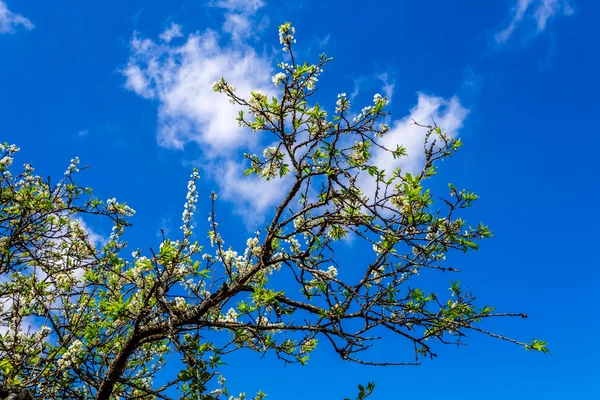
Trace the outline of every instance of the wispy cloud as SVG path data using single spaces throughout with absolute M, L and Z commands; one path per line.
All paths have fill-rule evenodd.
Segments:
M 181 25 L 174 23 L 172 23 L 169 28 L 168 28 L 159 35 L 159 38 L 163 41 L 167 43 L 169 43 L 175 38 L 183 37 L 184 36 L 181 30 Z
M 28 19 L 19 14 L 10 11 L 4 1 L 0 0 L 0 33 L 14 33 L 19 26 L 21 26 L 28 30 L 30 30 L 35 27 L 33 23 Z
M 534 33 L 538 34 L 542 32 L 546 29 L 550 19 L 559 16 L 567 16 L 573 14 L 574 10 L 567 0 L 517 0 L 512 11 L 512 16 L 509 25 L 501 31 L 495 34 L 495 42 L 501 44 L 507 42 L 521 24 L 528 21 L 535 22 L 536 29 Z
M 326 36 L 318 40 L 318 48 L 321 49 L 325 48 L 328 44 L 330 40 L 331 36 L 331 34 L 327 34 Z
M 354 80 L 354 87 L 352 92 L 350 95 L 350 100 L 356 99 L 359 94 L 367 89 L 370 94 L 372 90 L 380 90 L 387 99 L 391 103 L 393 93 L 395 85 L 395 82 L 391 73 L 387 72 L 382 73 L 360 77 Z
M 478 101 L 485 81 L 484 76 L 481 74 L 476 72 L 471 65 L 467 65 L 463 70 L 462 75 L 462 84 L 458 91 L 459 96 L 464 102 L 465 98 L 468 102 L 474 101 Z
M 217 0 L 212 3 L 213 6 L 227 10 L 224 15 L 225 19 L 223 26 L 223 31 L 229 33 L 234 42 L 240 42 L 262 31 L 268 23 L 268 19 L 264 19 L 259 23 L 254 22 L 254 16 L 259 9 L 265 6 L 264 0 Z

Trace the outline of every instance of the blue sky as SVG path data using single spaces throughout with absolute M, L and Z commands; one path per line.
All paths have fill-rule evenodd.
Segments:
M 353 395 L 356 384 L 376 381 L 375 400 L 419 396 L 447 399 L 600 398 L 597 336 L 600 323 L 595 307 L 600 276 L 596 252 L 599 247 L 597 151 L 600 141 L 597 124 L 600 60 L 597 27 L 600 3 L 581 0 L 546 0 L 378 1 L 376 7 L 360 1 L 193 0 L 84 2 L 80 1 L 0 0 L 0 139 L 21 147 L 20 162 L 33 162 L 39 174 L 60 176 L 75 155 L 90 167 L 80 178 L 80 183 L 93 187 L 100 198 L 118 197 L 138 211 L 129 238 L 134 247 L 157 246 L 160 228 L 176 233 L 191 167 L 198 166 L 201 172 L 199 221 L 206 221 L 209 191 L 219 192 L 221 225 L 232 243 L 242 243 L 280 196 L 277 186 L 244 181 L 239 174 L 242 150 L 258 146 L 252 136 L 235 128 L 235 111 L 210 91 L 211 82 L 223 76 L 239 88 L 272 88 L 270 78 L 282 56 L 277 37 L 277 25 L 290 19 L 296 28 L 299 56 L 310 60 L 323 51 L 335 58 L 321 78 L 320 102 L 333 107 L 337 93 L 345 92 L 358 102 L 369 102 L 375 92 L 390 94 L 394 130 L 411 151 L 419 140 L 407 121 L 431 116 L 466 144 L 458 155 L 444 165 L 439 180 L 475 190 L 482 198 L 468 216 L 473 222 L 484 220 L 496 234 L 475 254 L 453 256 L 449 261 L 463 270 L 459 279 L 478 295 L 481 304 L 493 304 L 499 311 L 528 313 L 529 320 L 492 320 L 486 327 L 524 341 L 537 337 L 549 342 L 553 355 L 531 354 L 516 346 L 471 334 L 466 348 L 439 348 L 440 358 L 416 368 L 369 368 L 341 362 L 330 348 L 320 347 L 307 367 L 284 366 L 269 356 L 244 353 L 231 357 L 225 372 L 233 392 L 264 390 L 270 399 L 339 398 Z M 393 348 L 375 350 L 380 355 L 401 349 L 405 342 L 392 343 Z

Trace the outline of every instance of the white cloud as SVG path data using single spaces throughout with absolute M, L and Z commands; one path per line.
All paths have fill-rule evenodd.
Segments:
M 265 2 L 262 0 L 218 0 L 213 2 L 213 6 L 226 9 L 230 11 L 243 12 L 250 12 L 254 13 L 259 9 L 265 6 Z
M 212 90 L 212 83 L 224 77 L 234 86 L 241 97 L 249 97 L 251 90 L 259 90 L 272 95 L 274 90 L 271 80 L 273 70 L 271 60 L 264 56 L 258 55 L 253 48 L 239 41 L 234 40 L 225 48 L 220 43 L 221 37 L 213 30 L 189 34 L 182 43 L 174 44 L 165 39 L 170 37 L 170 33 L 161 33 L 162 43 L 144 38 L 135 32 L 130 44 L 131 53 L 127 64 L 121 71 L 126 79 L 125 87 L 142 97 L 156 101 L 158 105 L 157 139 L 160 146 L 182 150 L 186 144 L 197 144 L 202 150 L 202 164 L 203 172 L 219 184 L 219 194 L 235 203 L 238 211 L 248 217 L 247 222 L 256 221 L 249 215 L 256 215 L 277 200 L 280 187 L 272 182 L 262 183 L 250 178 L 244 179 L 240 150 L 256 149 L 260 136 L 238 126 L 236 119 L 239 109 L 228 101 L 227 97 Z M 248 21 L 256 10 L 265 4 L 261 1 L 228 0 L 216 2 L 212 5 L 227 9 L 224 31 L 228 31 L 228 22 L 238 18 Z M 229 30 L 232 35 L 241 34 L 242 30 L 234 31 Z M 172 32 L 173 25 L 165 31 Z
M 158 141 L 161 146 L 182 149 L 186 143 L 194 142 L 206 149 L 205 153 L 216 155 L 228 152 L 233 148 L 238 148 L 255 140 L 251 134 L 239 128 L 236 121 L 237 108 L 231 105 L 225 96 L 214 92 L 211 84 L 225 75 L 229 83 L 235 86 L 240 95 L 248 96 L 251 90 L 260 89 L 268 93 L 273 90 L 270 84 L 271 65 L 268 60 L 259 56 L 251 47 L 240 45 L 224 48 L 220 46 L 217 33 L 208 29 L 205 33 L 191 33 L 182 45 L 171 45 L 140 38 L 136 33 L 131 42 L 131 53 L 128 64 L 122 71 L 126 79 L 125 86 L 144 98 L 153 99 L 159 101 L 158 122 Z
M 567 0 L 518 0 L 513 9 L 513 14 L 510 23 L 506 28 L 495 35 L 495 41 L 500 44 L 505 43 L 513 34 L 517 28 L 527 16 L 534 19 L 536 23 L 536 33 L 540 33 L 546 29 L 548 20 L 556 16 L 566 16 L 574 14 L 574 10 Z M 533 10 L 528 14 L 528 10 Z
M 537 24 L 537 28 L 538 32 L 543 31 L 546 27 L 548 19 L 556 15 L 560 8 L 559 0 L 543 0 L 539 7 L 536 10 L 534 16 Z
M 169 43 L 175 38 L 183 37 L 184 36 L 182 32 L 181 31 L 181 25 L 174 23 L 172 23 L 170 27 L 160 34 L 159 37 L 162 40 L 167 43 Z
M 98 233 L 91 228 L 89 224 L 87 224 L 81 217 L 76 217 L 75 219 L 86 234 L 88 239 L 90 243 L 97 247 L 103 246 L 108 242 L 108 238 Z
M 434 120 L 450 137 L 456 137 L 468 114 L 469 110 L 462 106 L 459 100 L 456 96 L 449 99 L 445 99 L 441 97 L 418 93 L 417 104 L 411 109 L 409 114 L 402 118 L 392 122 L 390 130 L 380 139 L 379 143 L 388 149 L 395 150 L 396 145 L 403 145 L 406 149 L 408 156 L 395 159 L 390 153 L 380 149 L 373 150 L 371 162 L 380 169 L 384 169 L 389 176 L 396 168 L 400 168 L 405 172 L 416 172 L 422 168 L 424 160 L 423 146 L 427 130 L 413 123 L 416 122 L 422 125 L 432 125 Z M 362 181 L 359 183 L 363 189 L 365 194 L 372 198 L 375 192 L 375 182 L 369 175 L 363 174 Z
M 523 18 L 527 9 L 533 0 L 518 0 L 518 1 L 514 8 L 513 12 L 513 16 L 511 21 L 508 27 L 495 35 L 495 39 L 497 43 L 503 43 L 507 41 L 514 31 L 517 26 Z
M 34 28 L 34 24 L 28 19 L 19 14 L 16 14 L 10 11 L 4 1 L 0 0 L 0 33 L 11 33 L 15 32 L 18 26 L 22 26 L 26 29 L 30 30 Z
M 213 6 L 227 10 L 224 15 L 225 21 L 223 25 L 223 31 L 229 33 L 234 42 L 240 42 L 263 30 L 266 25 L 267 19 L 263 20 L 263 23 L 257 24 L 252 20 L 258 10 L 266 5 L 263 0 L 218 0 L 213 2 Z
M 226 200 L 234 201 L 237 206 L 234 212 L 243 217 L 246 224 L 250 227 L 262 222 L 264 218 L 265 212 L 281 201 L 287 192 L 289 179 L 277 179 L 269 181 L 253 176 L 244 176 L 245 165 L 229 159 L 224 165 L 211 167 L 211 173 L 227 184 L 221 187 L 221 193 Z
M 446 99 L 436 96 L 419 93 L 417 103 L 410 111 L 409 115 L 393 122 L 389 132 L 384 135 L 381 142 L 385 147 L 394 149 L 396 144 L 400 144 L 406 148 L 409 157 L 394 160 L 389 152 L 377 151 L 374 155 L 374 160 L 378 167 L 384 167 L 387 171 L 391 171 L 398 166 L 410 172 L 422 167 L 424 157 L 423 146 L 426 130 L 414 124 L 414 122 L 424 125 L 430 125 L 435 121 L 450 137 L 456 137 L 468 114 L 469 110 L 463 107 L 457 97 Z

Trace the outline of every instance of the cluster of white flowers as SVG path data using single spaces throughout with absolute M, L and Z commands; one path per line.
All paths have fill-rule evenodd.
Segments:
M 251 249 L 247 248 L 243 256 L 238 254 L 238 253 L 230 248 L 223 252 L 222 259 L 223 263 L 233 270 L 239 274 L 244 274 L 251 265 L 250 259 Z
M 129 271 L 130 276 L 136 283 L 140 287 L 142 287 L 144 283 L 144 278 L 143 280 L 144 273 L 150 271 L 153 266 L 149 259 L 144 256 L 139 256 L 134 262 L 133 267 Z
M 8 168 L 13 162 L 13 157 L 9 156 L 5 156 L 1 159 L 0 160 L 0 168 Z
M 382 102 L 384 106 L 388 104 L 388 100 L 387 97 L 383 97 L 378 93 L 374 95 L 373 100 L 374 104 L 377 105 Z
M 186 300 L 182 297 L 176 297 L 173 302 L 173 306 L 175 310 L 181 311 L 185 311 L 189 306 L 189 305 Z
M 344 111 L 348 110 L 350 107 L 350 102 L 347 97 L 346 93 L 341 93 L 337 95 L 336 108 L 336 113 L 341 113 Z
M 322 68 L 318 68 L 315 64 L 309 66 L 307 75 L 303 82 L 301 82 L 301 85 L 309 91 L 313 91 L 315 88 L 316 84 L 318 81 L 318 77 L 322 74 L 323 70 Z
M 254 106 L 260 106 L 263 101 L 267 99 L 267 97 L 265 93 L 259 90 L 255 90 L 250 93 L 250 97 L 249 102 Z
M 14 157 L 14 153 L 18 152 L 20 149 L 14 145 L 12 145 L 8 146 L 5 142 L 5 144 L 0 144 L 0 152 L 4 152 L 8 153 L 5 156 L 0 159 L 0 169 L 4 170 L 12 165 Z
M 184 277 L 190 273 L 191 266 L 190 265 L 185 263 L 181 263 L 176 266 L 174 270 L 175 275 L 179 276 L 180 277 Z
M 374 252 L 378 254 L 384 253 L 383 252 L 383 248 L 381 247 L 376 243 L 374 243 L 372 247 Z
M 283 154 L 281 152 L 278 148 L 273 146 L 269 146 L 263 150 L 264 164 L 262 168 L 261 173 L 264 177 L 269 177 L 271 178 L 277 176 L 278 171 L 283 165 L 282 158 Z M 253 162 L 253 167 L 258 167 L 258 163 Z
M 199 285 L 191 278 L 190 278 L 183 282 L 182 281 L 182 285 L 188 290 L 192 292 L 195 292 L 197 289 Z
M 118 204 L 115 198 L 109 198 L 106 202 L 107 209 L 110 211 L 113 211 L 116 205 L 117 204 Z
M 382 279 L 382 275 L 384 271 L 384 267 L 382 266 L 379 267 L 371 271 L 371 276 L 373 277 L 373 281 L 378 284 L 380 283 Z
M 298 240 L 293 236 L 292 236 L 288 238 L 283 241 L 287 243 L 290 245 L 290 251 L 293 253 L 299 253 L 301 249 L 301 246 Z
M 367 161 L 365 154 L 366 146 L 365 142 L 360 142 L 356 141 L 354 146 L 352 148 L 353 151 L 348 154 L 351 160 L 358 163 L 363 163 Z
M 80 162 L 80 161 L 78 157 L 73 158 L 75 159 L 71 159 L 71 162 L 64 174 L 66 176 L 70 175 L 70 174 L 76 172 L 74 173 L 79 172 L 78 166 Z
M 222 247 L 216 250 L 216 254 L 214 256 L 206 253 L 202 255 L 202 258 L 211 261 L 220 261 L 232 272 L 238 276 L 241 276 L 253 266 L 252 257 L 260 256 L 262 249 L 259 238 L 260 234 L 260 230 L 254 233 L 256 236 L 252 238 L 248 238 L 246 242 L 246 248 L 242 256 L 230 247 L 226 250 L 223 250 Z M 224 241 L 210 230 L 209 237 L 213 245 L 218 242 L 223 245 Z M 269 268 L 269 273 L 273 273 L 273 271 L 279 269 L 281 265 L 277 264 Z
M 356 123 L 358 122 L 369 115 L 371 112 L 373 108 L 372 106 L 365 106 L 357 116 L 353 118 L 353 122 Z
M 294 37 L 295 29 L 290 23 L 286 23 L 279 26 L 279 41 L 283 46 L 282 51 L 288 51 L 292 43 L 297 43 Z
M 208 237 L 212 248 L 213 247 L 214 247 L 217 242 L 218 244 L 218 242 L 217 238 L 218 234 L 214 234 L 216 233 L 212 230 L 208 232 Z
M 305 223 L 305 218 L 303 215 L 299 215 L 301 216 L 296 217 L 293 222 L 294 228 L 297 229 L 301 228 Z
M 432 225 L 429 225 L 427 229 L 426 239 L 430 241 L 437 239 L 438 235 L 436 228 Z
M 227 312 L 226 314 L 222 315 L 219 317 L 219 321 L 232 323 L 236 323 L 238 322 L 237 318 L 240 317 L 234 308 L 230 308 Z
M 57 362 L 59 368 L 68 368 L 73 365 L 79 362 L 79 356 L 83 348 L 83 343 L 79 340 L 75 340 L 67 349 L 61 358 Z
M 73 283 L 72 275 L 71 277 L 68 273 L 57 273 L 55 277 L 55 281 L 58 288 L 69 290 Z
M 311 91 L 315 89 L 316 84 L 318 81 L 318 80 L 317 76 L 313 75 L 312 75 L 306 79 L 304 83 L 305 86 L 307 90 Z
M 385 124 L 383 123 L 379 125 L 379 128 L 380 132 L 375 135 L 377 136 L 381 136 L 388 132 L 390 128 L 388 124 Z
M 380 105 L 380 103 L 383 103 L 383 106 L 387 105 L 388 101 L 386 97 L 383 97 L 378 93 L 374 95 L 373 103 L 374 101 L 375 106 L 368 106 L 364 107 L 361 111 L 352 121 L 356 123 L 365 118 L 371 114 L 375 111 L 375 107 Z M 380 124 L 381 134 L 384 134 L 390 128 L 385 124 Z
M 246 245 L 252 255 L 256 256 L 260 256 L 262 248 L 261 247 L 259 243 L 259 238 L 257 237 L 253 237 L 255 238 L 251 238 L 247 239 Z
M 198 282 L 193 279 L 194 278 L 190 278 L 180 283 L 188 291 L 200 297 L 205 299 L 210 297 L 211 293 L 206 289 L 206 283 L 203 279 Z
M 307 340 L 301 345 L 300 352 L 303 353 L 308 353 L 314 350 L 318 344 L 318 340 L 314 339 L 315 338 L 311 338 Z
M 195 227 L 191 224 L 191 220 L 196 209 L 196 203 L 198 199 L 198 193 L 196 185 L 196 181 L 199 176 L 198 172 L 195 168 L 190 177 L 190 181 L 188 183 L 188 191 L 186 197 L 186 202 L 184 205 L 184 210 L 182 216 L 182 221 L 183 223 L 181 227 L 185 236 L 191 235 L 191 230 Z
M 407 196 L 403 193 L 391 197 L 391 203 L 396 207 L 402 211 L 402 212 L 407 213 L 410 211 L 410 202 Z
M 123 225 L 116 225 L 112 227 L 111 233 L 109 237 L 109 243 L 110 243 L 114 246 L 124 246 L 124 244 L 123 243 L 119 244 L 118 241 L 124 232 L 124 228 Z
M 45 325 L 43 325 L 37 333 L 36 331 L 35 338 L 36 340 L 40 341 L 49 336 L 52 330 L 51 328 Z
M 221 93 L 222 91 L 226 90 L 231 92 L 235 92 L 235 87 L 226 83 L 224 80 L 219 80 L 221 81 L 217 81 L 213 82 L 212 87 L 213 91 Z
M 120 214 L 126 216 L 132 216 L 135 214 L 135 210 L 125 204 L 118 203 L 116 199 L 115 198 L 111 198 L 107 200 L 106 205 L 106 209 L 110 212 L 112 212 Z
M 285 80 L 287 76 L 286 74 L 282 72 L 278 72 L 272 77 L 272 81 L 273 83 L 276 87 L 280 84 Z
M 263 157 L 266 159 L 270 159 L 276 156 L 278 153 L 277 147 L 271 146 L 269 146 L 263 150 Z
M 293 73 L 293 67 L 288 63 L 282 62 L 278 64 L 278 67 L 283 70 L 288 72 Z
M 31 184 L 35 182 L 36 180 L 40 180 L 39 176 L 34 176 L 33 174 L 34 168 L 29 164 L 24 164 L 23 167 L 23 172 L 22 179 L 20 179 L 17 183 L 18 186 L 24 186 L 27 184 Z M 4 173 L 5 177 L 8 173 L 7 171 Z M 2 169 L 1 166 L 0 169 Z M 0 163 L 1 165 L 1 160 Z
M 327 275 L 332 278 L 335 278 L 338 274 L 338 269 L 333 266 L 329 266 L 327 271 L 326 274 Z

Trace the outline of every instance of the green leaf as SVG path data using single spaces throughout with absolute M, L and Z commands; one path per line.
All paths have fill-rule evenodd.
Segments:
M 524 346 L 527 350 L 532 351 L 538 351 L 547 354 L 551 354 L 549 349 L 547 347 L 547 342 L 540 340 L 536 339 L 532 339 L 532 342 L 529 344 L 525 344 Z
M 210 269 L 205 269 L 200 271 L 199 270 L 198 274 L 203 277 L 209 279 L 210 277 L 209 272 L 210 274 Z

